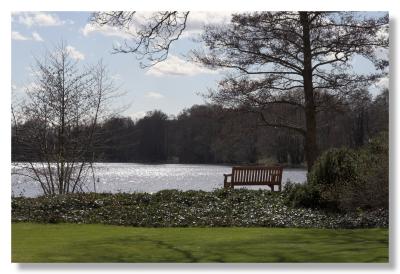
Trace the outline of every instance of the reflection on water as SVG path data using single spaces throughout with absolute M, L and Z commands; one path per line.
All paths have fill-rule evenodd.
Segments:
M 98 163 L 95 165 L 96 187 L 97 192 L 156 192 L 163 189 L 198 190 L 210 191 L 214 189 L 223 187 L 223 174 L 231 172 L 231 166 L 211 165 L 169 164 L 153 165 L 128 163 Z M 32 197 L 42 194 L 39 184 L 27 177 L 19 175 L 12 175 L 12 191 L 14 196 L 25 196 Z M 284 169 L 282 180 L 283 184 L 288 180 L 298 183 L 303 183 L 306 179 L 306 171 L 302 169 Z M 87 191 L 94 191 L 93 180 L 91 180 L 87 187 Z M 256 189 L 260 188 L 259 186 L 250 186 L 245 188 Z M 262 185 L 261 188 L 269 188 Z

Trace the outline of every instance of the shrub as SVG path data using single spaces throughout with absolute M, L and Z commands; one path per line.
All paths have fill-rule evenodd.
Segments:
M 312 185 L 320 185 L 328 187 L 334 185 L 341 184 L 345 182 L 357 180 L 358 172 L 358 156 L 356 152 L 350 149 L 346 148 L 339 149 L 331 149 L 327 151 L 317 160 L 308 176 L 308 182 Z
M 317 208 L 321 208 L 336 211 L 355 211 L 360 209 L 365 210 L 384 208 L 388 209 L 388 191 L 389 187 L 388 180 L 388 142 L 387 133 L 381 133 L 362 148 L 358 150 L 354 150 L 346 148 L 328 150 L 317 160 L 308 176 L 307 183 L 301 186 L 290 187 L 287 191 L 288 203 L 294 206 Z
M 345 197 L 342 204 L 342 208 L 348 209 L 361 208 L 365 209 L 380 208 L 388 208 L 389 194 L 389 155 L 388 136 L 387 132 L 382 132 L 374 138 L 370 140 L 370 142 L 358 152 L 360 165 L 359 174 L 359 180 L 349 187 L 349 188 L 343 196 Z
M 284 189 L 285 197 L 285 204 L 289 206 L 296 207 L 317 208 L 321 207 L 322 202 L 321 200 L 320 193 L 315 185 L 307 184 L 299 184 L 287 182 Z
M 346 198 L 348 191 L 355 185 L 357 185 L 360 178 L 360 162 L 359 155 L 353 150 L 346 148 L 339 149 L 332 149 L 325 152 L 316 162 L 308 176 L 308 185 L 306 190 L 310 190 L 317 199 L 314 205 L 331 210 L 339 210 L 343 209 L 342 205 Z M 316 191 L 319 194 L 315 194 Z

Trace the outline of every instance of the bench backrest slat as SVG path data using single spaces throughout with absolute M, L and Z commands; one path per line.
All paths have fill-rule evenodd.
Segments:
M 257 177 L 256 181 L 258 182 L 262 182 L 262 175 L 264 171 L 265 170 L 257 170 Z

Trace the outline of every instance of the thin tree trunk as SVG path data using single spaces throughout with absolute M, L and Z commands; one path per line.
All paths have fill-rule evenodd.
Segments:
M 305 154 L 307 163 L 307 167 L 308 171 L 310 171 L 315 161 L 318 154 L 317 144 L 316 129 L 316 111 L 315 107 L 313 86 L 312 71 L 312 58 L 311 54 L 310 33 L 310 25 L 308 16 L 307 12 L 300 12 L 300 19 L 303 29 L 304 62 L 303 78 L 304 84 L 305 106 L 306 127 L 305 142 Z
M 64 52 L 61 57 L 62 65 L 61 76 L 60 74 L 61 80 L 61 88 L 60 86 L 61 92 L 60 90 L 61 110 L 60 116 L 61 120 L 60 122 L 59 145 L 59 160 L 60 164 L 59 185 L 59 194 L 64 194 L 65 192 L 66 184 L 69 183 L 65 181 L 65 147 L 65 117 L 66 113 L 65 102 L 65 95 L 66 97 L 65 90 L 65 57 Z

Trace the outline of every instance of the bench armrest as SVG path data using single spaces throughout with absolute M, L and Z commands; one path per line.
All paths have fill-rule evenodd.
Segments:
M 223 174 L 224 176 L 224 188 L 230 187 L 231 182 L 229 182 L 228 183 L 228 178 L 231 177 L 231 180 L 229 181 L 232 181 L 232 177 L 233 179 L 232 175 L 234 174 Z

